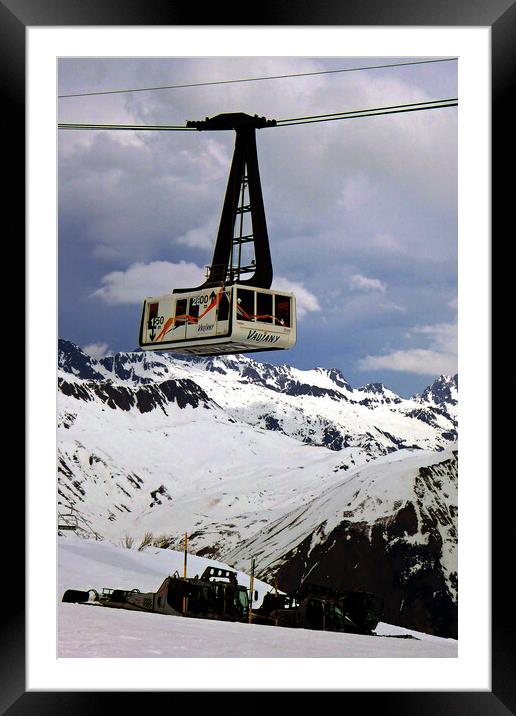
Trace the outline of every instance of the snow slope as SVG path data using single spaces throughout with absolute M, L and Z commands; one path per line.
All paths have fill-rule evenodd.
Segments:
M 96 532 L 109 539 L 118 540 L 128 533 L 139 541 L 149 529 L 153 534 L 179 536 L 188 531 L 196 551 L 208 547 L 215 556 L 224 544 L 224 550 L 264 524 L 316 495 L 323 486 L 332 482 L 343 461 L 355 461 L 352 450 L 334 452 L 322 447 L 308 446 L 280 433 L 261 430 L 230 419 L 217 406 L 204 410 L 168 404 L 166 412 L 154 410 L 144 414 L 101 407 L 95 400 L 79 403 L 73 397 L 64 395 L 60 399 L 61 408 L 68 414 L 75 409 L 75 419 L 69 428 L 60 431 L 59 457 L 60 465 L 59 486 L 62 508 L 70 504 L 86 518 Z M 223 531 L 223 541 L 217 530 Z
M 379 384 L 369 384 L 359 389 L 352 388 L 338 371 L 319 368 L 309 371 L 260 363 L 243 356 L 183 360 L 166 355 L 145 352 L 123 353 L 97 362 L 68 341 L 60 341 L 58 456 L 59 508 L 62 513 L 71 508 L 80 515 L 85 535 L 95 533 L 116 540 L 128 534 L 139 540 L 146 531 L 173 539 L 186 530 L 192 533 L 195 550 L 205 549 L 212 557 L 221 554 L 264 524 L 308 502 L 348 470 L 383 455 L 403 449 L 441 449 L 452 444 L 456 423 L 455 379 L 440 378 L 440 388 L 406 401 Z M 451 399 L 448 413 L 445 409 L 445 397 Z
M 398 542 L 401 536 L 412 544 L 427 544 L 430 530 L 418 530 L 417 526 L 424 524 L 428 514 L 449 506 L 455 512 L 457 508 L 457 493 L 456 470 L 452 473 L 446 469 L 441 470 L 441 480 L 445 480 L 444 494 L 425 493 L 419 479 L 421 468 L 446 464 L 456 457 L 452 450 L 440 452 L 420 451 L 413 454 L 403 450 L 354 469 L 342 479 L 328 487 L 306 505 L 290 512 L 268 526 L 234 551 L 225 553 L 226 558 L 236 565 L 248 551 L 257 557 L 257 566 L 263 574 L 310 535 L 311 541 L 303 559 L 308 560 L 313 550 L 325 541 L 332 532 L 345 520 L 351 524 L 363 523 L 370 532 L 376 522 L 393 517 L 409 503 L 414 505 L 416 528 L 411 535 L 407 534 L 394 537 Z M 449 514 L 435 522 L 442 546 L 443 566 L 449 584 L 451 574 L 457 570 L 457 538 L 455 520 Z M 450 588 L 456 597 L 455 585 L 450 584 Z
M 420 395 L 404 400 L 378 383 L 353 389 L 338 370 L 317 368 L 309 371 L 260 363 L 243 356 L 186 359 L 145 352 L 123 353 L 96 361 L 68 341 L 60 341 L 58 416 L 58 510 L 61 515 L 74 511 L 81 537 L 106 539 L 116 544 L 131 538 L 136 546 L 147 536 L 155 547 L 179 547 L 186 531 L 192 553 L 244 566 L 256 554 L 261 577 L 278 576 L 282 588 L 293 592 L 303 578 L 315 576 L 325 584 L 334 577 L 342 588 L 368 589 L 390 600 L 391 619 L 402 625 L 448 636 L 456 634 L 457 575 L 456 570 L 456 455 L 457 378 L 440 377 Z M 370 585 L 370 575 L 383 576 Z
M 224 555 L 226 561 L 237 566 L 251 554 L 256 557 L 257 573 L 266 581 L 275 576 L 284 590 L 293 592 L 300 584 L 313 582 L 339 589 L 357 589 L 383 596 L 385 617 L 398 624 L 443 636 L 456 636 L 458 632 L 457 547 L 457 496 L 458 452 L 453 450 L 439 452 L 421 451 L 414 453 L 399 451 L 351 470 L 306 504 L 263 526 L 261 530 Z
M 453 658 L 457 656 L 457 641 L 413 633 L 414 638 L 392 638 L 411 635 L 408 631 L 385 624 L 379 625 L 378 632 L 386 636 L 369 636 L 290 629 L 167 616 L 59 602 L 58 617 L 58 657 L 73 657 L 177 657 L 255 658 L 260 657 L 328 657 Z M 183 555 L 169 550 L 128 550 L 101 542 L 60 538 L 58 548 L 59 572 L 58 600 L 66 589 L 108 586 L 127 588 L 155 589 L 170 570 L 182 568 Z M 190 555 L 189 562 L 195 572 L 201 572 L 208 561 Z M 257 579 L 255 583 L 261 598 L 269 588 Z M 239 573 L 239 582 L 248 585 L 248 576 Z M 172 670 L 170 687 L 174 688 Z
M 114 545 L 107 542 L 101 542 L 71 537 L 73 538 L 58 538 L 58 594 L 59 600 L 66 589 L 76 589 L 85 590 L 92 588 L 99 590 L 103 587 L 126 589 L 138 588 L 142 591 L 155 591 L 161 584 L 166 576 L 175 572 L 183 574 L 184 562 L 184 551 L 147 547 L 141 550 Z M 187 561 L 187 576 L 192 577 L 201 574 L 207 566 L 229 568 L 225 563 L 188 554 Z M 271 589 L 267 583 L 255 578 L 254 589 L 258 591 L 258 601 L 255 606 L 260 606 L 264 596 Z M 238 571 L 238 583 L 249 588 L 251 579 L 244 571 Z
M 303 371 L 286 365 L 276 366 L 254 360 L 242 355 L 209 358 L 181 357 L 144 351 L 117 354 L 97 361 L 85 355 L 77 346 L 67 341 L 60 341 L 59 365 L 61 376 L 67 378 L 73 375 L 83 380 L 104 380 L 129 388 L 181 379 L 190 379 L 203 389 L 228 415 L 258 427 L 282 432 L 304 442 L 339 450 L 343 447 L 359 447 L 371 456 L 387 453 L 400 447 L 430 449 L 445 447 L 457 438 L 457 377 L 441 376 L 421 394 L 408 399 L 399 397 L 380 383 L 371 383 L 359 388 L 352 388 L 338 370 L 321 368 Z

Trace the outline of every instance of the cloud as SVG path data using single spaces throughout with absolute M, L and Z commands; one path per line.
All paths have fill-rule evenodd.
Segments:
M 257 136 L 259 159 L 269 225 L 278 225 L 282 233 L 307 234 L 309 251 L 313 233 L 333 228 L 332 235 L 350 237 L 350 219 L 373 225 L 366 230 L 372 237 L 381 231 L 398 236 L 398 225 L 407 226 L 405 214 L 415 206 L 456 209 L 456 111 L 434 111 L 258 131 Z M 146 261 L 164 257 L 160 252 L 177 241 L 193 250 L 212 246 L 201 230 L 208 221 L 217 223 L 226 185 L 234 140 L 230 133 L 187 132 L 155 133 L 65 133 L 61 133 L 60 212 L 69 221 L 79 215 L 85 238 L 94 244 L 113 245 L 115 260 Z M 137 93 L 93 99 L 81 98 L 60 104 L 61 121 L 77 121 L 97 107 L 104 122 L 176 124 L 234 110 L 263 114 L 278 118 L 301 116 L 320 110 L 328 112 L 432 99 L 436 97 L 429 73 L 390 71 L 346 74 L 344 99 L 340 87 L 344 79 L 324 75 L 273 82 L 234 84 L 188 92 Z M 60 90 L 65 93 L 81 86 L 98 88 L 122 86 L 132 77 L 135 85 L 162 84 L 165 75 L 172 84 L 188 77 L 191 82 L 305 71 L 318 71 L 351 64 L 352 59 L 282 58 L 255 57 L 251 58 L 94 59 L 62 60 L 59 65 Z M 453 96 L 456 82 L 455 68 L 448 64 L 438 82 L 445 96 Z M 402 248 L 416 242 L 412 232 L 397 239 Z M 429 244 L 422 240 L 416 250 L 423 251 Z M 185 255 L 186 260 L 202 261 L 198 256 Z M 69 240 L 76 240 L 77 232 L 69 231 Z M 176 261 L 181 254 L 166 257 Z M 432 254 L 438 253 L 432 241 Z
M 256 134 L 260 173 L 277 288 L 296 293 L 299 319 L 304 322 L 296 347 L 287 355 L 297 367 L 339 363 L 353 382 L 356 360 L 366 357 L 382 359 L 399 351 L 424 351 L 447 355 L 447 333 L 436 326 L 455 317 L 454 305 L 447 305 L 456 293 L 457 255 L 457 113 L 454 108 L 258 130 Z M 234 132 L 60 132 L 59 137 L 59 240 L 61 252 L 60 331 L 80 342 L 105 341 L 114 346 L 132 348 L 134 340 L 132 323 L 118 319 L 148 296 L 168 292 L 174 287 L 197 286 L 204 280 L 203 266 L 211 260 L 235 142 Z M 196 89 L 86 97 L 59 103 L 60 121 L 100 121 L 108 123 L 178 124 L 224 112 L 241 111 L 277 119 L 457 96 L 456 62 L 406 68 L 200 87 Z M 66 58 L 59 61 L 59 93 L 243 78 L 336 69 L 364 63 L 363 58 L 253 57 L 159 58 Z M 103 302 L 101 329 L 92 333 L 89 326 L 100 321 L 85 299 L 95 289 L 95 299 Z M 415 376 L 392 373 L 392 380 L 419 388 Z M 271 352 L 271 361 L 283 359 Z
M 321 307 L 316 296 L 306 289 L 302 283 L 298 282 L 293 282 L 282 277 L 276 277 L 273 282 L 272 289 L 274 290 L 294 293 L 296 298 L 296 309 L 298 318 L 302 318 L 309 312 L 316 311 L 320 311 Z
M 155 261 L 147 264 L 139 263 L 132 264 L 126 271 L 113 271 L 102 278 L 103 286 L 95 291 L 92 295 L 100 298 L 109 304 L 140 304 L 145 297 L 170 293 L 174 288 L 195 286 L 201 284 L 205 278 L 203 269 L 192 263 L 183 262 L 175 263 L 163 261 Z
M 360 274 L 355 274 L 351 276 L 349 283 L 350 289 L 356 291 L 367 291 L 365 292 L 376 291 L 385 292 L 387 285 L 378 279 L 366 277 Z
M 406 306 L 389 301 L 379 304 L 379 309 L 389 312 L 406 313 L 407 309 Z
M 411 373 L 421 375 L 427 375 L 454 374 L 457 369 L 456 356 L 441 353 L 425 349 L 410 349 L 397 351 L 381 356 L 367 356 L 357 362 L 357 368 L 362 371 L 375 370 L 387 370 Z
M 205 249 L 213 245 L 216 233 L 212 230 L 203 241 L 203 230 L 216 224 L 223 196 L 223 186 L 229 163 L 222 168 L 214 151 L 205 145 L 191 147 L 192 138 L 184 139 L 182 143 L 174 136 L 167 143 L 162 136 L 145 137 L 138 143 L 123 146 L 110 136 L 103 134 L 92 138 L 89 146 L 77 145 L 73 153 L 61 155 L 59 173 L 59 211 L 61 240 L 70 242 L 89 241 L 92 257 L 104 261 L 145 262 L 166 258 L 170 260 L 199 260 L 174 244 L 182 236 L 181 245 L 193 249 Z
M 457 356 L 457 323 L 438 323 L 440 324 L 417 326 L 412 329 L 412 333 L 429 336 L 431 343 L 431 347 L 441 352 Z
M 359 371 L 378 370 L 386 370 L 404 372 L 421 375 L 455 374 L 457 370 L 457 324 L 449 323 L 442 323 L 433 325 L 414 326 L 406 337 L 410 340 L 423 336 L 427 338 L 429 345 L 425 347 L 417 347 L 395 350 L 382 355 L 369 355 L 358 360 L 356 366 Z
M 83 346 L 82 350 L 87 354 L 93 358 L 98 359 L 106 356 L 111 354 L 111 352 L 108 348 L 108 343 L 94 343 Z
M 382 253 L 395 254 L 402 254 L 407 253 L 408 247 L 400 239 L 389 234 L 380 232 L 371 237 L 369 240 L 372 247 L 375 251 L 381 251 Z
M 140 304 L 146 296 L 155 296 L 171 292 L 173 288 L 182 287 L 194 287 L 203 283 L 205 276 L 204 270 L 195 264 L 186 262 L 174 263 L 163 261 L 157 261 L 146 264 L 140 263 L 133 264 L 125 271 L 117 271 L 111 272 L 102 278 L 102 286 L 91 295 L 100 298 L 107 303 L 112 305 L 131 304 Z M 276 277 L 272 286 L 274 290 L 294 293 L 296 297 L 297 315 L 301 318 L 309 312 L 321 310 L 317 297 L 307 289 L 299 282 L 293 282 L 282 277 Z
M 214 245 L 217 234 L 217 218 L 214 214 L 208 221 L 201 226 L 190 229 L 176 239 L 177 244 L 181 244 L 191 248 L 211 249 Z
M 345 207 L 349 211 L 355 211 L 360 209 L 371 200 L 374 191 L 368 178 L 361 174 L 354 176 L 349 176 L 343 180 L 339 198 L 337 199 L 338 203 Z

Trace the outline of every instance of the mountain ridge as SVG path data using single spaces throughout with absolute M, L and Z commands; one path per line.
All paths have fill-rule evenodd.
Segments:
M 457 386 L 449 376 L 440 376 L 421 394 L 408 399 L 401 398 L 380 383 L 367 383 L 360 388 L 352 388 L 338 369 L 317 368 L 305 371 L 285 365 L 277 366 L 259 362 L 244 356 L 215 357 L 211 358 L 181 357 L 146 352 L 122 353 L 97 360 L 86 357 L 74 343 L 59 340 L 59 369 L 76 378 L 104 379 L 131 388 L 180 378 L 193 380 L 213 400 L 234 418 L 257 427 L 276 430 L 307 443 L 325 446 L 336 451 L 349 446 L 364 446 L 368 441 L 372 451 L 382 454 L 404 447 L 431 449 L 443 449 L 457 438 Z M 247 400 L 243 400 L 243 388 L 252 388 L 247 394 Z M 370 420 L 376 410 L 379 420 Z
M 292 589 L 309 571 L 323 582 L 327 571 L 336 586 L 345 578 L 348 588 L 365 588 L 364 575 L 379 569 L 387 576 L 369 587 L 392 597 L 389 608 L 407 626 L 453 633 L 457 594 L 452 578 L 456 537 L 452 529 L 443 540 L 441 522 L 457 522 L 455 494 L 458 378 L 440 375 L 421 395 L 403 399 L 378 382 L 354 389 L 337 369 L 316 368 L 306 372 L 286 365 L 274 366 L 241 356 L 192 359 L 144 352 L 122 353 L 96 361 L 71 342 L 60 340 L 58 374 L 58 511 L 80 517 L 81 534 L 120 543 L 129 538 L 140 542 L 148 534 L 157 546 L 180 548 L 185 531 L 193 554 L 240 563 L 256 552 L 258 575 L 277 576 L 281 589 Z M 274 525 L 279 525 L 288 539 L 281 554 L 259 555 L 264 539 L 270 547 Z M 440 488 L 426 486 L 418 467 L 430 469 L 443 463 L 448 467 L 439 469 Z M 383 518 L 373 509 L 359 523 L 351 517 L 363 510 L 352 495 L 358 490 L 368 505 L 377 504 Z M 345 554 L 348 541 L 359 566 L 353 572 L 332 558 L 332 554 Z M 298 512 L 316 515 L 297 540 Z M 441 595 L 441 623 L 427 593 L 431 586 Z M 408 476 L 402 497 L 393 498 L 402 475 Z M 375 493 L 375 483 L 386 470 L 385 492 Z M 336 518 L 333 506 L 346 498 L 349 503 Z M 412 605 L 399 610 L 405 595 Z M 400 587 L 397 573 L 409 575 Z M 426 596 L 417 601 L 420 588 Z M 370 535 L 376 535 L 373 550 Z

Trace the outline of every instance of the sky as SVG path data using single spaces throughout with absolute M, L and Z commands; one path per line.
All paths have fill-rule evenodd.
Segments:
M 338 368 L 353 386 L 380 381 L 403 397 L 422 391 L 437 375 L 457 372 L 457 107 L 427 111 L 256 130 L 261 181 L 274 271 L 273 288 L 294 291 L 298 303 L 297 345 L 292 349 L 251 355 L 259 360 L 306 369 L 315 367 Z M 59 130 L 59 209 L 58 260 L 59 337 L 73 341 L 96 358 L 137 348 L 142 298 L 202 282 L 205 267 L 211 261 L 234 144 L 234 132 L 142 132 Z M 239 112 L 280 119 L 457 97 L 457 62 L 448 62 L 203 86 L 58 99 L 59 122 L 185 125 L 187 120 L 199 120 L 222 113 Z M 290 57 L 144 58 L 62 58 L 58 64 L 58 94 L 189 84 L 317 72 L 424 58 L 331 57 L 327 58 Z

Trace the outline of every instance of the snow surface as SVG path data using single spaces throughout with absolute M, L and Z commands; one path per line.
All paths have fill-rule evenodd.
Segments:
M 127 533 L 139 541 L 147 531 L 160 535 L 194 534 L 195 549 L 214 548 L 221 554 L 227 554 L 241 542 L 294 510 L 303 508 L 326 491 L 357 475 L 356 482 L 363 479 L 357 471 L 368 459 L 364 452 L 352 447 L 335 452 L 321 446 L 308 445 L 281 433 L 263 429 L 229 418 L 221 409 L 197 409 L 169 404 L 166 415 L 161 409 L 142 414 L 137 411 L 114 410 L 94 400 L 84 402 L 62 394 L 59 400 L 62 413 L 76 416 L 72 425 L 59 431 L 59 455 L 71 477 L 60 475 L 60 491 L 103 537 L 119 541 Z M 378 465 L 392 461 L 399 462 L 416 452 L 416 461 L 439 462 L 444 452 L 399 450 L 372 461 Z M 391 487 L 384 479 L 385 490 L 380 497 L 387 498 Z
M 58 511 L 74 511 L 80 522 L 78 534 L 98 536 L 119 546 L 127 536 L 138 546 L 144 535 L 152 533 L 155 545 L 166 543 L 179 550 L 183 534 L 188 531 L 190 551 L 220 559 L 242 570 L 248 569 L 251 554 L 257 558 L 257 572 L 280 564 L 287 552 L 311 534 L 311 551 L 344 519 L 371 525 L 377 520 L 389 520 L 404 504 L 413 503 L 420 525 L 424 516 L 434 519 L 442 541 L 441 566 L 453 598 L 456 587 L 457 556 L 456 519 L 456 483 L 445 473 L 440 490 L 416 481 L 420 467 L 436 466 L 456 448 L 456 380 L 443 376 L 419 396 L 404 400 L 378 383 L 352 389 L 338 371 L 317 368 L 307 372 L 285 366 L 274 367 L 240 356 L 198 360 L 146 353 L 119 354 L 102 362 L 87 358 L 83 375 L 104 378 L 104 382 L 76 378 L 64 359 L 73 355 L 71 343 L 60 355 L 60 377 L 69 385 L 59 392 L 58 460 L 59 464 Z M 149 547 L 145 552 L 117 550 L 118 558 L 93 556 L 92 580 L 84 583 L 89 558 L 69 532 L 62 532 L 76 556 L 68 574 L 77 588 L 125 587 L 155 590 L 168 572 L 182 569 L 182 559 L 174 566 L 171 552 Z M 99 572 L 97 561 L 110 565 L 120 560 L 124 570 Z M 428 532 L 399 538 L 411 543 L 428 541 Z M 153 567 L 143 561 L 152 553 L 167 561 Z M 159 382 L 182 381 L 169 386 L 170 392 L 162 392 Z M 77 349 L 73 372 L 85 356 Z M 141 582 L 143 574 L 155 575 L 149 584 Z
M 404 400 L 377 383 L 353 389 L 338 371 L 320 368 L 304 371 L 286 366 L 271 366 L 243 356 L 217 357 L 205 360 L 185 359 L 148 352 L 122 353 L 100 362 L 86 356 L 74 345 L 64 341 L 60 356 L 60 378 L 77 386 L 81 399 L 60 391 L 58 442 L 59 474 L 59 512 L 73 508 L 81 519 L 81 527 L 116 542 L 129 535 L 139 542 L 148 531 L 176 546 L 180 535 L 187 531 L 192 538 L 192 549 L 224 559 L 242 543 L 294 510 L 304 508 L 355 469 L 394 450 L 401 458 L 410 452 L 450 448 L 450 439 L 441 437 L 443 430 L 452 437 L 455 426 L 455 407 L 426 413 L 433 404 L 421 396 Z M 140 389 L 159 391 L 159 383 L 166 380 L 192 380 L 209 396 L 196 407 L 166 401 L 143 413 L 134 405 L 124 410 L 94 392 L 95 381 L 80 380 L 71 373 L 72 358 L 81 365 L 85 362 L 84 374 L 103 376 L 111 385 L 131 392 Z M 452 379 L 442 376 L 439 395 L 456 389 Z M 333 450 L 324 446 L 334 440 L 343 449 Z
M 237 566 L 247 553 L 255 554 L 261 573 L 266 568 L 281 561 L 283 557 L 303 541 L 309 534 L 313 535 L 308 554 L 345 518 L 351 522 L 362 522 L 371 525 L 379 518 L 395 514 L 404 505 L 410 502 L 415 507 L 420 524 L 423 507 L 428 512 L 437 512 L 436 497 L 429 489 L 418 499 L 415 479 L 421 467 L 435 466 L 437 470 L 440 464 L 453 458 L 453 450 L 433 452 L 400 450 L 349 471 L 343 479 L 324 489 L 321 494 L 308 503 L 290 512 L 274 523 L 270 523 L 235 550 L 226 552 L 224 557 Z M 456 597 L 456 589 L 450 581 L 450 573 L 457 573 L 457 542 L 454 524 L 441 520 L 435 521 L 443 544 L 441 564 L 449 585 L 450 593 Z M 445 469 L 443 480 L 446 499 L 439 497 L 446 504 L 457 505 L 457 481 L 449 478 Z M 428 535 L 420 531 L 412 536 L 404 535 L 404 541 L 427 543 Z
M 376 630 L 380 636 L 369 636 L 272 627 L 150 614 L 87 605 L 63 604 L 60 600 L 66 588 L 84 589 L 108 587 L 156 589 L 166 575 L 176 570 L 182 572 L 183 553 L 149 547 L 141 551 L 119 547 L 107 543 L 70 538 L 58 540 L 58 657 L 145 657 L 149 658 L 172 657 L 228 657 L 249 658 L 328 657 L 457 658 L 457 641 L 435 637 L 381 623 Z M 227 566 L 189 554 L 188 575 L 201 573 L 206 565 Z M 271 587 L 256 579 L 254 585 L 259 593 L 259 604 Z M 239 583 L 249 586 L 249 576 L 239 572 Z

